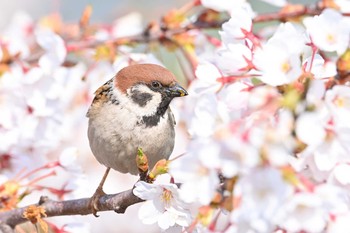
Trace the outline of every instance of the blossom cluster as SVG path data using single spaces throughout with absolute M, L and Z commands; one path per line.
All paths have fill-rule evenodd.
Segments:
M 255 31 L 254 24 L 255 14 L 245 1 L 241 6 L 236 2 L 229 6 L 212 1 L 202 1 L 215 10 L 225 10 L 230 13 L 231 18 L 223 24 L 219 33 L 222 43 L 210 54 L 199 54 L 200 59 L 196 71 L 196 78 L 189 87 L 190 98 L 185 103 L 183 118 L 191 135 L 187 155 L 170 163 L 170 171 L 176 182 L 180 182 L 179 195 L 185 202 L 212 209 L 203 214 L 198 207 L 196 219 L 202 220 L 197 224 L 218 232 L 345 232 L 346 222 L 350 215 L 348 174 L 349 170 L 350 126 L 347 119 L 350 112 L 349 98 L 350 88 L 342 72 L 344 68 L 341 63 L 349 65 L 350 27 L 350 18 L 343 16 L 340 9 L 325 8 L 319 15 L 310 16 L 276 25 L 275 30 Z
M 134 194 L 147 201 L 141 205 L 138 216 L 144 224 L 157 224 L 163 232 L 226 232 L 230 233 L 249 232 L 346 232 L 350 214 L 349 192 L 350 188 L 350 92 L 349 82 L 350 62 L 350 8 L 347 0 L 322 1 L 314 7 L 290 4 L 282 0 L 263 0 L 279 9 L 276 19 L 283 23 L 260 25 L 261 17 L 246 0 L 197 0 L 191 5 L 198 17 L 188 16 L 190 10 L 173 11 L 163 17 L 161 27 L 150 24 L 144 33 L 139 15 L 133 14 L 117 20 L 110 25 L 91 26 L 83 16 L 79 25 L 66 25 L 54 15 L 35 22 L 25 13 L 18 13 L 0 36 L 0 212 L 21 206 L 26 199 L 37 201 L 38 193 L 61 199 L 86 197 L 87 180 L 82 170 L 82 154 L 90 154 L 85 137 L 86 125 L 85 114 L 97 87 L 112 77 L 121 68 L 133 63 L 163 63 L 158 55 L 150 52 L 157 43 L 178 56 L 184 72 L 189 96 L 175 102 L 172 107 L 177 119 L 177 130 L 186 144 L 186 154 L 179 156 L 175 154 L 168 163 L 168 174 L 157 177 L 154 183 L 139 182 L 135 184 Z M 69 232 L 69 224 L 60 229 L 51 225 L 52 230 Z M 79 228 L 76 232 L 89 231 L 84 222 Z M 204 30 L 219 23 L 214 33 Z M 151 35 L 138 47 L 146 33 Z
M 340 63 L 346 63 L 349 68 L 350 18 L 342 16 L 341 9 L 326 8 L 318 15 L 305 17 L 298 21 L 281 23 L 275 26 L 275 30 L 255 31 L 254 20 L 256 15 L 246 2 L 241 5 L 235 2 L 221 4 L 216 1 L 202 1 L 203 4 L 215 10 L 224 10 L 230 13 L 230 19 L 223 24 L 219 32 L 221 43 L 209 51 L 198 51 L 199 62 L 195 72 L 197 78 L 189 85 L 189 96 L 185 102 L 181 119 L 185 122 L 191 139 L 188 146 L 186 155 L 170 162 L 170 173 L 176 182 L 180 183 L 179 190 L 175 193 L 188 205 L 192 205 L 192 223 L 197 225 L 183 228 L 199 231 L 228 232 L 344 232 L 350 213 L 348 173 L 350 160 L 349 153 L 350 126 L 347 120 L 350 112 L 349 97 L 350 89 L 345 77 L 340 73 L 343 68 Z

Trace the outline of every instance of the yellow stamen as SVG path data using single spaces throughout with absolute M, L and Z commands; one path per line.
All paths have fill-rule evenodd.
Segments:
M 284 73 L 288 73 L 291 69 L 291 66 L 290 65 L 287 61 L 283 63 L 281 67 L 281 69 Z
M 335 44 L 336 43 L 336 39 L 334 35 L 333 34 L 329 34 L 326 36 L 326 40 L 331 44 Z
M 345 102 L 344 98 L 338 97 L 334 99 L 334 104 L 339 107 L 344 107 L 345 106 Z
M 166 206 L 169 206 L 173 197 L 172 193 L 171 191 L 164 188 L 163 187 L 162 199 L 162 200 Z

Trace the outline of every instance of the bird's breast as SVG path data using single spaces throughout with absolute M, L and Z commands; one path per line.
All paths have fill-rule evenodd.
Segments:
M 100 117 L 89 118 L 89 126 L 88 133 L 90 145 L 93 153 L 98 161 L 106 166 L 124 173 L 138 174 L 138 172 L 135 161 L 138 147 L 141 147 L 148 157 L 150 166 L 152 166 L 159 160 L 163 158 L 169 158 L 174 146 L 174 140 L 175 132 L 169 108 L 167 113 L 160 117 L 158 123 L 151 127 L 146 125 L 143 120 L 143 116 L 139 116 L 138 113 L 130 111 L 130 109 L 111 104 L 104 104 L 99 111 Z

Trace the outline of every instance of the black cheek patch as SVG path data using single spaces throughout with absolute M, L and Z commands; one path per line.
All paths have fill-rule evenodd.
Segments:
M 148 93 L 144 93 L 137 90 L 132 90 L 130 95 L 132 100 L 141 107 L 144 107 L 147 103 L 148 102 L 152 99 L 152 95 Z

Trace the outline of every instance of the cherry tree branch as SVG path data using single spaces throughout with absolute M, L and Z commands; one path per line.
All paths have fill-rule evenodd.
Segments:
M 0 232 L 3 233 L 12 233 L 15 231 L 8 225 L 0 223 Z
M 74 199 L 76 200 L 58 201 L 50 200 L 46 197 L 41 197 L 39 203 L 34 205 L 44 207 L 47 217 L 70 215 L 85 215 L 92 214 L 92 209 L 89 204 L 90 198 Z M 143 201 L 143 200 L 134 195 L 132 189 L 115 194 L 105 195 L 99 198 L 98 207 L 99 211 L 108 211 L 113 210 L 117 213 L 124 213 L 128 207 L 135 204 Z M 0 212 L 0 225 L 5 229 L 13 228 L 17 225 L 25 222 L 29 220 L 25 218 L 24 219 L 23 215 L 28 206 L 4 212 Z M 0 226 L 0 231 L 0 233 L 2 229 Z

